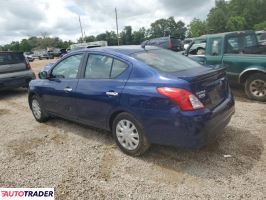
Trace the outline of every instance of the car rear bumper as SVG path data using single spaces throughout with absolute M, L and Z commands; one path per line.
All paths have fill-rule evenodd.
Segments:
M 175 146 L 187 148 L 199 148 L 213 141 L 220 135 L 224 132 L 224 128 L 227 126 L 231 119 L 231 118 L 235 111 L 234 104 L 234 99 L 231 94 L 229 97 L 213 110 L 211 111 L 208 109 L 186 112 L 181 112 L 177 110 L 173 110 L 170 114 L 166 114 L 162 117 L 158 117 L 155 121 L 156 115 L 150 115 L 154 116 L 147 121 L 144 126 L 147 136 L 151 143 Z
M 13 88 L 23 87 L 27 87 L 30 81 L 36 78 L 35 74 L 30 70 L 27 70 L 23 71 L 17 72 L 2 74 L 0 74 L 0 89 Z

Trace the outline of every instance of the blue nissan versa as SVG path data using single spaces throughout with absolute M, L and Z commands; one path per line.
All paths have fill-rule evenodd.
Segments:
M 193 148 L 201 147 L 218 136 L 229 122 L 234 112 L 234 100 L 228 84 L 224 69 L 214 69 L 202 66 L 186 57 L 171 51 L 149 46 L 144 47 L 136 46 L 121 46 L 119 47 L 104 47 L 82 50 L 70 53 L 56 63 L 39 73 L 39 79 L 30 82 L 29 95 L 29 104 L 35 118 L 38 122 L 44 122 L 51 116 L 57 116 L 95 127 L 111 130 L 117 144 L 124 153 L 135 156 L 143 154 L 152 143 Z

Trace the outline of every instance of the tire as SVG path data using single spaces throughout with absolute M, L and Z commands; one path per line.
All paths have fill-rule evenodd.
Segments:
M 113 136 L 115 139 L 116 143 L 121 150 L 123 152 L 128 155 L 133 156 L 139 156 L 143 154 L 147 151 L 150 146 L 150 144 L 145 135 L 143 127 L 131 114 L 125 112 L 118 115 L 113 122 L 112 126 L 112 130 Z M 122 124 L 123 125 L 125 126 L 121 129 Z M 131 128 L 131 130 L 127 130 L 127 128 Z M 122 131 L 123 129 L 124 127 L 124 131 Z
M 260 73 L 256 73 L 251 75 L 246 79 L 245 86 L 245 92 L 248 97 L 249 98 L 255 100 L 264 102 L 265 100 L 266 102 L 266 74 Z
M 49 116 L 42 105 L 39 97 L 35 95 L 31 97 L 30 102 L 30 107 L 32 111 L 34 117 L 37 121 L 43 123 L 41 122 L 46 122 L 49 118 Z

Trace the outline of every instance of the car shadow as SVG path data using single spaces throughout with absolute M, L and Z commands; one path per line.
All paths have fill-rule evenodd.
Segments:
M 244 129 L 237 128 L 233 126 L 229 126 L 224 129 L 224 134 L 220 136 L 217 141 L 199 150 L 193 150 L 170 147 L 158 145 L 152 145 L 149 151 L 147 151 L 143 156 L 132 159 L 139 159 L 140 161 L 149 163 L 159 168 L 160 173 L 166 173 L 165 175 L 173 176 L 173 174 L 188 174 L 192 176 L 210 179 L 216 179 L 216 177 L 223 177 L 227 178 L 233 175 L 237 176 L 246 173 L 253 168 L 253 167 L 259 160 L 264 149 L 262 139 Z M 107 150 L 112 151 L 116 149 L 114 140 L 110 132 L 78 124 L 57 118 L 46 123 L 46 125 L 56 127 L 65 132 L 71 132 L 71 134 L 75 134 L 92 141 L 97 141 L 98 145 Z M 171 176 L 170 180 L 174 180 Z
M 215 143 L 207 145 L 207 146 L 199 150 L 191 150 L 168 147 L 157 145 L 153 145 L 149 152 L 147 152 L 143 157 L 139 158 L 144 161 L 149 162 L 160 167 L 161 171 L 167 171 L 182 172 L 190 175 L 207 179 L 214 179 L 217 177 L 229 177 L 233 175 L 237 176 L 249 172 L 260 158 L 264 147 L 261 139 L 246 130 L 237 128 L 229 125 L 224 131 L 224 133 Z
M 101 129 L 96 128 L 89 126 L 77 123 L 64 119 L 56 117 L 52 119 L 45 123 L 45 125 L 53 127 L 60 129 L 63 133 L 67 133 L 69 132 L 72 134 L 74 134 L 93 141 L 97 141 L 98 144 L 99 142 L 99 146 L 107 145 L 108 146 L 112 146 L 114 145 L 114 141 L 113 141 L 111 132 Z

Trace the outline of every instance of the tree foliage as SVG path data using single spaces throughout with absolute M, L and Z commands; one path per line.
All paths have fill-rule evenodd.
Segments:
M 215 5 L 209 12 L 207 17 L 205 26 L 202 24 L 206 21 L 196 20 L 192 20 L 188 27 L 189 27 L 188 33 L 193 37 L 199 36 L 199 33 L 214 33 L 234 31 L 243 30 L 250 30 L 254 29 L 257 30 L 261 30 L 265 28 L 266 18 L 266 0 L 216 0 Z
M 195 18 L 191 21 L 191 22 L 188 27 L 188 37 L 198 37 L 207 33 L 207 25 L 206 21 L 203 21 L 199 19 Z
M 232 16 L 232 18 L 231 16 L 227 22 L 226 27 L 227 30 L 234 31 L 238 31 L 245 30 L 246 24 L 247 24 L 245 18 L 241 16 Z
M 257 30 L 266 30 L 266 21 L 259 23 L 254 26 L 254 29 Z

